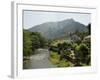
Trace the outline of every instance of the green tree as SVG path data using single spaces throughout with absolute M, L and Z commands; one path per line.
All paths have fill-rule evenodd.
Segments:
M 75 56 L 77 61 L 77 65 L 78 65 L 86 64 L 87 66 L 87 61 L 90 62 L 88 61 L 90 57 L 89 58 L 90 53 L 89 55 L 89 49 L 85 44 L 81 43 L 80 45 L 76 47 L 76 49 L 75 53 L 76 51 Z
M 34 54 L 34 50 L 38 48 L 40 48 L 40 44 L 39 37 L 36 35 L 31 35 L 32 46 L 32 50 Z
M 31 36 L 32 46 L 32 54 L 34 54 L 35 49 L 41 48 L 45 48 L 47 46 L 47 42 L 45 38 L 38 32 L 31 32 Z
M 29 56 L 32 52 L 32 42 L 30 36 L 30 32 L 26 31 L 28 30 L 23 30 L 23 55 L 25 56 Z

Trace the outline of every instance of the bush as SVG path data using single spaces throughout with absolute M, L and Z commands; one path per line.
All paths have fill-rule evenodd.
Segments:
M 69 67 L 70 65 L 70 63 L 64 59 L 62 59 L 57 66 L 60 67 Z
M 86 64 L 90 62 L 90 59 L 88 58 L 91 58 L 87 56 L 90 56 L 89 49 L 86 45 L 86 44 L 81 43 L 80 45 L 76 47 L 75 52 L 75 56 L 79 63 L 84 64 Z
M 58 64 L 60 60 L 60 54 L 59 56 L 57 52 L 50 51 L 50 61 L 54 64 Z

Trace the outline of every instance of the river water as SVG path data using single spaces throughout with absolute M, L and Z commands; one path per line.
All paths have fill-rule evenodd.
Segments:
M 30 55 L 30 60 L 29 60 L 25 63 L 23 64 L 23 68 L 26 69 L 33 69 L 46 68 L 55 68 L 56 66 L 57 65 L 53 65 L 49 60 L 49 51 L 46 49 L 39 49 L 35 52 L 37 53 L 35 54 L 31 56 Z

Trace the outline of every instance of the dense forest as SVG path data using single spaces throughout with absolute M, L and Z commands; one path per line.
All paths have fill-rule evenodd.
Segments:
M 68 67 L 83 66 L 90 66 L 91 64 L 91 24 L 89 24 L 85 27 L 87 27 L 87 31 L 85 31 L 81 32 L 77 30 L 74 32 L 70 32 L 69 34 L 62 36 L 64 37 L 53 39 L 48 39 L 45 37 L 39 32 L 32 32 L 28 30 L 24 29 L 23 30 L 23 61 L 25 61 L 29 58 L 26 57 L 36 54 L 35 51 L 35 50 L 40 48 L 47 49 L 48 49 L 50 54 L 49 59 L 50 62 L 58 67 Z
M 36 32 L 30 32 L 27 30 L 23 30 L 23 56 L 29 56 L 34 54 L 35 49 L 42 48 L 46 48 L 47 46 L 47 40 L 43 37 L 42 37 L 40 33 Z

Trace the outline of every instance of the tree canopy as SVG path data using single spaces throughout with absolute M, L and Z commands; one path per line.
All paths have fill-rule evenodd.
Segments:
M 25 56 L 29 55 L 34 54 L 35 49 L 39 48 L 43 47 L 42 48 L 46 46 L 46 40 L 45 39 L 40 33 L 36 32 L 30 32 L 27 30 L 23 30 L 23 55 Z

